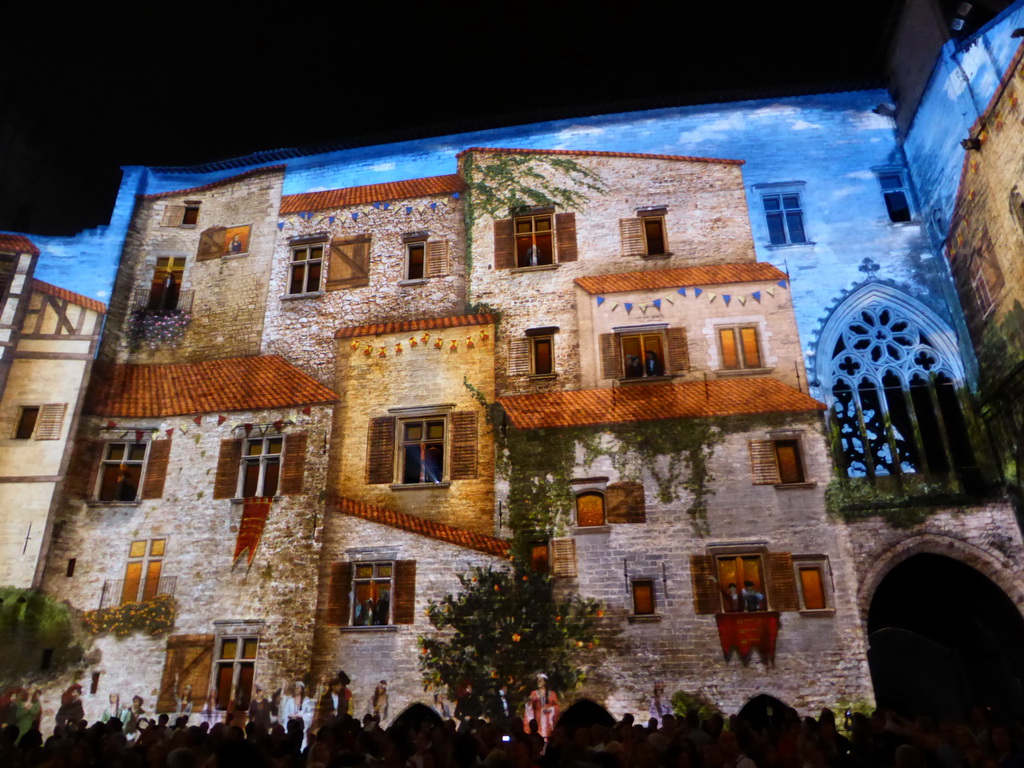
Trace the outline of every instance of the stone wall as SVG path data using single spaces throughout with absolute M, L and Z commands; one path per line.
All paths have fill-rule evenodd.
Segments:
M 159 442 L 168 439 L 165 431 L 174 429 L 163 498 L 125 503 L 65 501 L 59 512 L 42 587 L 82 611 L 99 608 L 105 582 L 124 579 L 131 541 L 162 538 L 167 541 L 160 578 L 173 578 L 178 614 L 172 634 L 215 634 L 215 621 L 261 621 L 255 681 L 271 690 L 308 672 L 317 592 L 326 466 L 325 446 L 330 424 L 330 408 L 314 407 L 309 415 L 293 409 L 233 413 L 203 415 L 198 426 L 191 417 L 118 420 L 116 428 L 105 428 L 106 420 L 93 417 L 82 421 L 81 436 L 132 440 L 137 429 Z M 251 564 L 244 555 L 232 563 L 243 507 L 240 500 L 212 499 L 221 441 L 246 436 L 242 424 L 270 424 L 280 419 L 294 421 L 283 433 L 307 433 L 307 444 L 303 493 L 276 497 Z M 101 673 L 103 691 L 120 691 L 125 697 L 138 693 L 155 703 L 163 673 L 166 639 L 135 638 L 122 643 L 106 637 L 97 640 L 84 674 Z M 77 559 L 73 577 L 65 575 L 69 558 Z
M 139 197 L 117 274 L 101 357 L 119 362 L 146 363 L 188 362 L 259 354 L 271 264 L 277 233 L 275 225 L 284 172 L 279 169 L 264 169 L 191 190 L 154 197 Z M 147 307 L 158 258 L 164 257 L 185 260 L 179 307 L 191 317 L 183 336 L 177 343 L 132 342 L 127 335 L 127 324 L 134 310 Z M 197 260 L 203 233 L 213 227 L 236 228 L 250 226 L 247 252 Z M 186 201 L 199 203 L 198 222 L 194 225 L 182 225 L 177 217 L 165 223 L 168 207 L 185 205 Z
M 315 211 L 307 218 L 302 214 L 282 215 L 271 278 L 263 352 L 280 354 L 312 377 L 331 387 L 334 381 L 335 364 L 334 332 L 342 327 L 422 317 L 442 317 L 464 313 L 466 279 L 463 204 L 456 196 L 440 195 Z M 371 239 L 367 285 L 325 291 L 330 256 L 326 255 L 320 291 L 289 296 L 291 240 L 321 235 L 328 246 L 331 239 L 366 235 Z M 449 267 L 447 275 L 419 280 L 407 280 L 404 234 L 427 233 L 431 241 L 447 241 Z

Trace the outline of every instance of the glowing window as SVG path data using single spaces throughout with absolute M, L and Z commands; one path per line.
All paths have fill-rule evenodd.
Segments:
M 375 563 L 354 563 L 352 611 L 352 626 L 381 626 L 390 624 L 394 566 L 393 562 L 379 562 Z
M 518 217 L 514 219 L 514 226 L 516 261 L 516 267 L 525 267 L 549 265 L 554 263 L 554 248 L 552 218 L 551 214 Z
M 738 326 L 736 327 L 718 327 L 718 333 L 721 368 L 727 370 L 735 370 L 762 367 L 762 363 L 756 326 Z
M 605 524 L 604 496 L 596 492 L 580 493 L 576 498 L 576 522 L 578 526 L 601 526 Z

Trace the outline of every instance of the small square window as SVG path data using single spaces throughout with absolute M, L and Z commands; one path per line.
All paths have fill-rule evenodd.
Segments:
M 756 326 L 738 326 L 734 327 L 718 327 L 718 334 L 720 355 L 720 367 L 725 370 L 737 370 L 762 368 L 762 361 L 759 347 L 758 332 Z
M 653 580 L 636 580 L 631 583 L 633 604 L 633 614 L 637 616 L 648 616 L 655 615 L 656 611 L 654 584 Z
M 815 611 L 826 610 L 830 609 L 828 593 L 828 562 L 825 556 L 801 556 L 794 558 L 794 566 L 800 601 L 800 609 L 806 611 Z
M 288 291 L 289 295 L 298 295 L 320 291 L 324 248 L 324 243 L 315 243 L 292 248 Z
M 197 225 L 199 218 L 199 213 L 200 207 L 199 203 L 194 203 L 186 201 L 181 223 L 185 227 Z
M 13 438 L 20 440 L 28 440 L 32 438 L 34 434 L 40 411 L 40 407 L 36 406 L 24 406 L 20 410 Z
M 606 525 L 604 495 L 597 492 L 585 492 L 576 496 L 576 524 L 581 527 L 600 526 Z
M 623 366 L 623 378 L 631 379 L 638 378 L 663 376 L 665 372 L 664 335 L 660 333 L 626 334 L 620 334 Z
M 909 222 L 912 218 L 909 191 L 902 171 L 880 172 L 878 178 L 881 188 L 889 219 L 893 223 Z
M 804 226 L 801 198 L 798 192 L 778 194 L 762 194 L 762 201 L 771 245 L 803 244 L 807 242 Z
M 552 219 L 552 214 L 543 214 L 518 217 L 514 219 L 514 227 L 516 266 L 521 268 L 554 264 L 554 245 Z
M 738 554 L 723 555 L 716 557 L 716 563 L 719 589 L 721 594 L 723 610 L 727 612 L 757 612 L 767 610 L 768 602 L 765 587 L 764 559 L 760 553 Z

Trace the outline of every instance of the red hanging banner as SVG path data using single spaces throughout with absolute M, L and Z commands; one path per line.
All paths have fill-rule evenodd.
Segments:
M 262 535 L 263 530 L 270 510 L 272 498 L 247 498 L 244 503 L 242 518 L 239 527 L 235 550 L 232 563 L 236 562 L 242 554 L 248 551 L 247 563 L 251 564 Z
M 767 662 L 774 663 L 776 641 L 780 615 L 776 612 L 757 612 L 755 613 L 725 613 L 716 615 L 717 624 L 724 656 L 727 660 L 732 650 L 736 649 L 745 664 L 748 660 L 751 650 L 756 647 Z

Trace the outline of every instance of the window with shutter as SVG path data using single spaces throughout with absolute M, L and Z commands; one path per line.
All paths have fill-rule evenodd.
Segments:
M 192 702 L 194 711 L 198 711 L 207 697 L 213 659 L 215 636 L 211 634 L 173 635 L 167 639 L 166 655 L 156 710 L 162 712 L 173 712 L 178 710 L 178 699 L 184 695 Z
M 622 255 L 628 257 L 661 256 L 669 254 L 665 225 L 666 208 L 639 210 L 635 218 L 626 218 L 620 219 L 620 236 L 622 247 Z
M 451 413 L 451 467 L 450 476 L 452 480 L 459 480 L 476 479 L 478 475 L 477 467 L 478 441 L 478 418 L 475 412 L 468 411 Z
M 339 562 L 332 564 L 329 591 L 327 602 L 327 624 L 334 626 L 343 626 L 349 624 L 349 614 L 351 602 L 351 588 L 353 572 L 353 564 L 349 562 Z
M 41 406 L 38 423 L 35 434 L 35 440 L 58 440 L 61 435 L 64 418 L 67 407 L 66 403 L 59 404 L 49 404 Z
M 829 589 L 831 582 L 829 571 L 828 557 L 822 555 L 794 555 L 792 559 L 796 574 L 796 584 L 798 588 L 799 608 L 803 611 L 825 611 L 830 610 L 830 596 Z
M 427 242 L 426 271 L 426 277 L 431 278 L 442 277 L 448 275 L 450 270 L 449 253 L 449 243 L 445 240 L 436 240 Z
M 768 485 L 802 484 L 805 480 L 802 458 L 798 438 L 784 439 L 754 440 L 749 441 L 749 446 L 753 484 Z
M 201 233 L 196 258 L 197 262 L 201 262 L 221 258 L 225 253 L 225 239 L 227 231 L 227 227 L 217 226 L 206 229 Z
M 575 540 L 571 538 L 557 538 L 551 540 L 551 574 L 557 578 L 576 578 L 577 570 Z
M 97 500 L 109 502 L 134 502 L 139 500 L 143 473 L 145 467 L 149 443 L 143 442 L 107 442 L 103 444 Z
M 370 419 L 368 431 L 367 450 L 367 484 L 393 483 L 395 475 L 395 441 L 397 418 L 388 416 Z
M 606 521 L 605 514 L 605 496 L 598 492 L 585 492 L 576 495 L 576 525 L 582 527 L 604 526 Z
M 103 447 L 103 442 L 98 440 L 86 438 L 79 438 L 76 443 L 65 482 L 65 491 L 69 497 L 80 499 L 90 499 L 94 496 L 97 478 Z
M 721 611 L 722 604 L 715 575 L 714 559 L 709 555 L 691 555 L 690 563 L 694 600 L 694 610 L 696 614 L 715 614 Z
M 213 494 L 213 499 L 226 499 L 235 498 L 238 490 L 239 469 L 241 463 L 243 448 L 243 440 L 239 439 L 221 440 Z
M 796 583 L 793 558 L 790 553 L 780 552 L 770 552 L 767 557 L 768 561 L 768 573 L 771 589 L 769 605 L 772 610 L 781 611 L 796 611 L 800 609 L 799 599 Z
M 143 499 L 159 499 L 163 497 L 164 489 L 172 443 L 171 437 L 166 439 L 155 441 L 151 443 L 141 497 Z
M 302 493 L 304 488 L 304 476 L 308 436 L 304 433 L 287 434 L 284 439 L 284 452 L 279 491 L 282 495 L 292 495 Z
M 578 261 L 578 256 L 575 212 L 563 212 L 555 216 L 557 255 L 559 263 Z
M 338 290 L 369 285 L 370 254 L 371 240 L 370 236 L 364 235 L 352 238 L 336 239 L 331 242 L 326 286 L 327 290 Z
M 689 369 L 689 359 L 686 329 L 681 327 L 647 326 L 633 330 L 622 330 L 616 333 L 601 334 L 599 338 L 601 357 L 601 378 L 639 380 L 686 373 Z
M 416 561 L 359 561 L 334 564 L 332 569 L 331 594 L 328 601 L 328 623 L 358 627 L 384 626 L 414 623 L 415 609 Z

